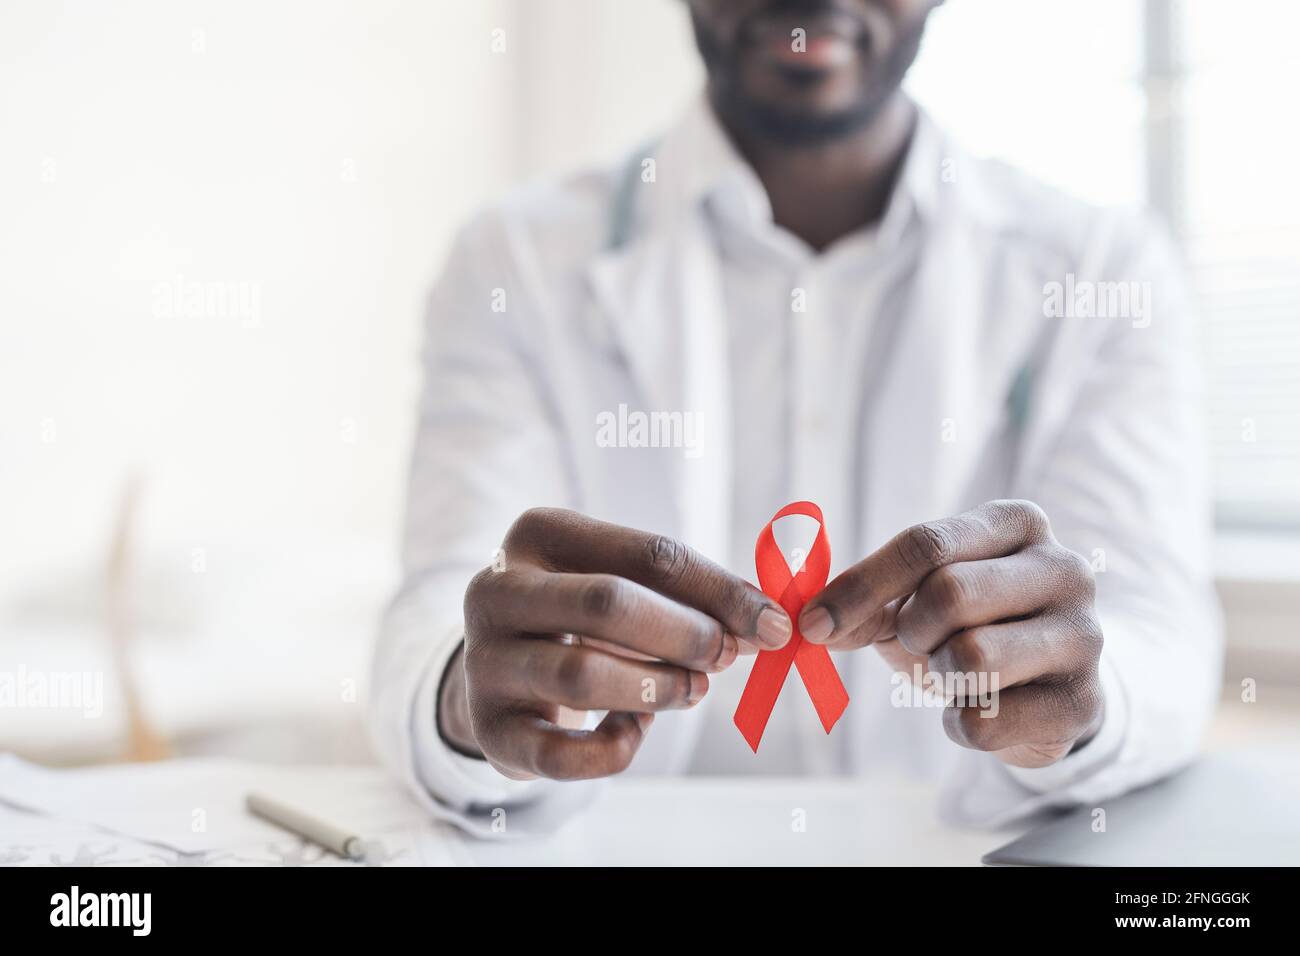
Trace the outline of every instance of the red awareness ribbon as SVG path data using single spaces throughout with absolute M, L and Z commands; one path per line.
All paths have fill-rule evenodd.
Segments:
M 760 587 L 764 593 L 773 598 L 785 609 L 794 625 L 792 637 L 781 649 L 758 653 L 734 716 L 734 722 L 755 754 L 792 662 L 797 668 L 822 724 L 828 735 L 848 705 L 849 697 L 826 647 L 805 641 L 798 628 L 799 613 L 807 601 L 825 586 L 830 566 L 830 549 L 821 510 L 813 502 L 801 501 L 783 507 L 763 529 L 756 542 L 755 561 Z M 774 537 L 773 524 L 779 519 L 796 514 L 814 518 L 820 527 L 808 555 L 798 573 L 793 575 Z

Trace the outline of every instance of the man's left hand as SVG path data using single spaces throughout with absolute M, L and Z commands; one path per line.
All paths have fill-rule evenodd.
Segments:
M 1095 583 L 1089 562 L 1056 542 L 1043 509 L 1028 501 L 993 501 L 959 516 L 915 525 L 834 579 L 803 610 L 798 623 L 804 638 L 837 651 L 873 645 L 900 671 L 920 663 L 927 674 L 987 674 L 998 692 L 997 712 L 957 700 L 947 705 L 943 717 L 946 734 L 961 746 L 992 752 L 1010 766 L 1039 767 L 1055 762 L 1094 735 L 1102 722 L 1103 702 L 1098 670 L 1103 635 L 1094 607 Z

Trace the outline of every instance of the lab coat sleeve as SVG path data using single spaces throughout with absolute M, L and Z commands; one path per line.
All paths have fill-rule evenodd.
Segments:
M 463 596 L 470 579 L 490 562 L 512 520 L 532 506 L 572 504 L 555 425 L 548 413 L 517 325 L 526 309 L 526 294 L 511 271 L 509 247 L 498 219 L 485 214 L 460 233 L 428 304 L 422 360 L 423 385 L 409 479 L 403 542 L 403 583 L 383 618 L 373 658 L 370 719 L 372 740 L 382 761 L 433 815 L 474 833 L 513 836 L 549 829 L 589 795 L 589 785 L 509 780 L 484 761 L 457 754 L 442 740 L 435 721 L 438 692 L 445 668 L 463 639 Z
M 1079 278 L 1137 281 L 1150 290 L 1148 317 L 1057 319 L 1072 324 L 1036 389 L 1049 427 L 1039 462 L 1028 470 L 1016 495 L 1036 501 L 1045 509 L 1058 540 L 1090 561 L 1096 573 L 1098 611 L 1105 637 L 1100 666 L 1106 713 L 1101 730 L 1088 744 L 1052 766 L 1035 769 L 1009 768 L 987 754 L 969 753 L 944 802 L 949 817 L 991 826 L 1049 807 L 1092 805 L 1170 773 L 1193 759 L 1220 690 L 1222 649 L 1221 618 L 1212 583 L 1210 547 L 1212 522 L 1206 487 L 1194 319 L 1173 248 L 1161 232 L 1135 222 L 1105 230 L 1103 245 L 1079 265 Z

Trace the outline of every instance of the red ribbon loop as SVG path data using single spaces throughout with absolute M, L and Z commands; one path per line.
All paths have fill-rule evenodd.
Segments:
M 757 752 L 764 731 L 792 663 L 796 666 L 825 731 L 829 733 L 848 705 L 849 697 L 826 648 L 804 640 L 798 628 L 798 616 L 805 603 L 825 586 L 830 566 L 830 549 L 821 510 L 812 502 L 800 501 L 783 507 L 763 529 L 756 542 L 755 561 L 761 589 L 785 609 L 794 625 L 792 638 L 780 650 L 759 652 L 734 716 L 734 722 L 753 751 Z M 813 518 L 820 526 L 808 555 L 798 573 L 793 575 L 773 535 L 773 525 L 778 519 L 797 514 Z

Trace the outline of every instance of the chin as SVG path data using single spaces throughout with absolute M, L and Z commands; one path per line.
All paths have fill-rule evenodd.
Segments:
M 880 98 L 858 63 L 835 69 L 812 69 L 768 63 L 752 63 L 715 89 L 715 104 L 720 112 L 735 125 L 751 133 L 785 141 L 812 142 L 850 132 L 871 119 Z
M 839 110 L 819 110 L 792 108 L 787 106 L 763 103 L 752 103 L 743 109 L 743 115 L 733 117 L 739 126 L 751 134 L 770 141 L 792 146 L 814 146 L 835 141 L 856 132 L 868 124 L 874 115 L 873 111 L 863 109 Z
M 766 140 L 793 145 L 815 145 L 844 137 L 868 125 L 878 113 L 886 97 L 873 95 L 859 88 L 849 91 L 820 83 L 816 89 L 765 91 L 760 95 L 736 90 L 715 93 L 715 107 L 731 126 Z

